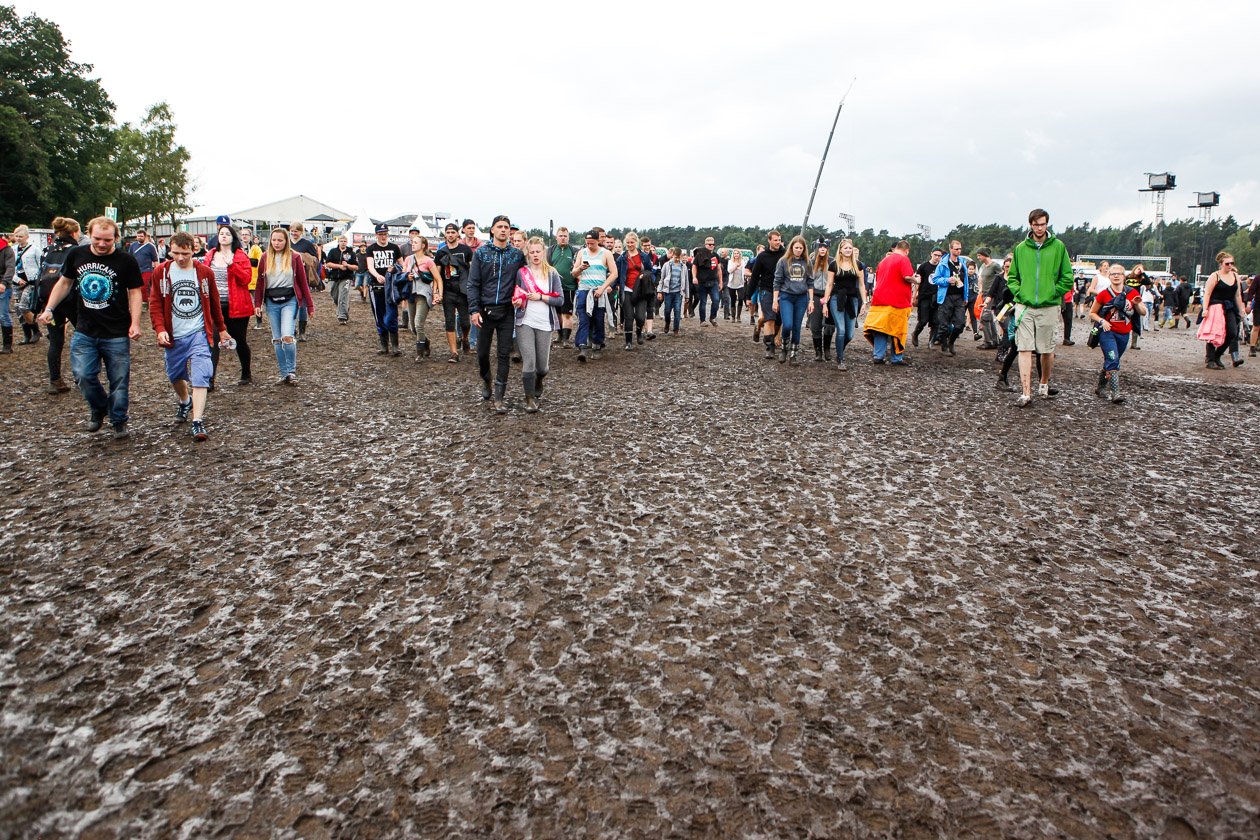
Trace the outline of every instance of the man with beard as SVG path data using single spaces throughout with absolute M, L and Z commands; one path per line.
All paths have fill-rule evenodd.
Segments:
M 757 290 L 759 299 L 759 318 L 754 330 L 754 340 L 763 339 L 765 346 L 765 359 L 774 359 L 775 338 L 779 322 L 778 315 L 768 303 L 773 299 L 775 268 L 785 252 L 781 232 L 774 230 L 768 234 L 768 248 L 757 255 L 752 264 L 750 283 Z
M 458 226 L 452 221 L 445 224 L 443 241 L 434 255 L 434 260 L 442 274 L 443 282 L 443 294 L 442 303 L 445 329 L 449 350 L 448 363 L 458 363 L 461 349 L 468 351 L 470 326 L 468 300 L 462 286 L 472 262 L 473 252 L 460 238 Z

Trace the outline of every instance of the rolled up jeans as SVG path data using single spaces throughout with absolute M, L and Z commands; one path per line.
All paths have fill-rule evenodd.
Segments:
M 72 373 L 93 414 L 102 418 L 107 417 L 111 425 L 118 426 L 128 421 L 130 356 L 130 339 L 125 336 L 117 338 L 95 338 L 76 331 L 70 340 L 70 359 Z M 108 395 L 98 377 L 103 363 L 109 387 Z

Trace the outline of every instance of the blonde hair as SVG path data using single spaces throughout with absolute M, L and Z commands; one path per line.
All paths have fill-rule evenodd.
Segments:
M 526 252 L 535 245 L 539 246 L 541 250 L 541 268 L 545 276 L 549 278 L 553 268 L 547 259 L 547 248 L 543 239 L 537 235 L 528 239 L 526 245 Z M 527 258 L 527 266 L 529 265 Z
M 87 229 L 89 234 L 96 228 L 106 228 L 111 229 L 115 240 L 120 237 L 120 231 L 117 223 L 105 216 L 99 216 L 91 219 L 88 223 Z
M 628 231 L 623 237 L 623 245 L 628 248 L 630 240 L 633 239 L 635 244 L 635 249 L 638 249 L 640 241 L 638 234 L 634 231 Z
M 14 236 L 29 236 L 29 227 L 25 224 L 21 224 L 14 228 L 13 233 Z
M 292 271 L 292 251 L 289 233 L 282 228 L 277 227 L 270 230 L 268 240 L 268 246 L 265 253 L 267 260 L 267 273 L 272 274 L 276 271 Z M 276 251 L 273 244 L 276 232 L 282 234 L 284 245 L 282 250 Z M 281 255 L 273 265 L 273 254 Z
M 851 239 L 846 238 L 841 240 L 835 258 L 837 273 L 842 269 L 842 262 L 848 262 L 845 268 L 855 274 L 860 273 L 857 261 L 856 250 Z M 846 242 L 853 248 L 853 252 L 847 257 L 843 256 L 842 248 Z

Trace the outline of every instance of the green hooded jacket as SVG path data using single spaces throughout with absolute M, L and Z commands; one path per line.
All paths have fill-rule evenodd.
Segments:
M 1009 289 L 1016 303 L 1036 308 L 1061 305 L 1065 294 L 1073 288 L 1073 275 L 1071 261 L 1065 245 L 1048 231 L 1046 241 L 1039 246 L 1030 235 L 1015 246 L 1012 257 L 1012 263 L 1007 279 Z

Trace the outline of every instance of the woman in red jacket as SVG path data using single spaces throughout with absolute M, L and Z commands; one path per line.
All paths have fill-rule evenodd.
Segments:
M 241 368 L 240 385 L 251 384 L 251 352 L 247 339 L 249 319 L 255 312 L 249 287 L 252 275 L 252 267 L 248 253 L 244 250 L 239 234 L 226 217 L 220 217 L 217 239 L 218 247 L 206 255 L 203 263 L 213 271 L 219 299 L 228 334 L 234 342 Z M 215 378 L 217 373 L 220 359 L 220 346 L 216 344 L 212 351 Z M 214 390 L 215 380 L 212 376 L 210 390 Z

